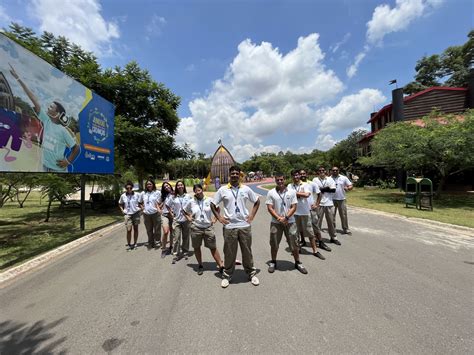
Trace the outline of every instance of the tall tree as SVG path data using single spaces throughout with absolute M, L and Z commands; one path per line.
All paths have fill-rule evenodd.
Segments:
M 361 163 L 368 166 L 382 166 L 407 170 L 414 170 L 431 169 L 436 171 L 439 176 L 437 195 L 441 194 L 447 178 L 462 171 L 474 168 L 474 139 L 474 110 L 470 110 L 463 116 L 445 115 L 435 112 L 424 118 L 422 126 L 415 125 L 411 122 L 399 122 L 390 124 L 374 137 L 371 156 L 360 158 Z

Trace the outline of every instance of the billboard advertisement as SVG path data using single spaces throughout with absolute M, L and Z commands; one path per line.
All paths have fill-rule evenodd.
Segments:
M 0 172 L 46 172 L 69 173 L 93 173 L 102 174 L 114 172 L 114 106 L 109 102 L 16 43 L 0 33 Z

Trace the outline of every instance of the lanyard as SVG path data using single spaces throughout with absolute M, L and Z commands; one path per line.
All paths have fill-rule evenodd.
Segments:
M 287 191 L 285 189 L 285 193 L 284 193 L 282 198 L 281 194 L 277 191 L 277 192 L 279 196 L 282 201 L 283 207 L 286 207 L 286 204 L 284 198 L 285 200 L 286 194 Z
M 146 193 L 147 197 L 147 202 L 146 200 L 147 206 L 150 202 L 150 200 L 152 192 L 147 191 Z
M 204 207 L 204 203 L 205 197 L 204 198 L 200 200 L 196 198 L 196 201 L 200 210 L 201 214 L 200 212 L 200 218 L 203 218 L 204 217 L 204 213 L 203 211 Z
M 131 206 L 130 207 L 131 199 L 132 201 L 134 195 L 133 194 L 130 196 L 126 194 L 127 200 L 127 209 L 130 210 Z
M 177 196 L 180 204 L 181 206 L 181 210 L 183 209 L 183 205 L 182 202 L 185 197 L 183 194 L 183 197 L 179 196 Z M 180 212 L 181 214 L 181 211 Z
M 237 206 L 237 202 L 239 190 L 239 187 L 237 187 L 237 191 L 235 195 L 234 192 L 234 191 L 232 187 L 230 189 L 234 198 L 235 207 L 238 208 Z
M 302 185 L 302 184 L 297 185 L 293 184 L 294 191 L 295 189 L 297 193 L 298 192 L 299 192 Z

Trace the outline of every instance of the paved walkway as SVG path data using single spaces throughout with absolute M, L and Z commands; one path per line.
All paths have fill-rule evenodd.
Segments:
M 159 251 L 149 251 L 143 246 L 132 252 L 126 252 L 124 231 L 120 228 L 85 245 L 36 272 L 19 277 L 17 281 L 0 290 L 0 353 L 15 353 L 36 351 L 82 353 L 114 352 L 119 353 L 352 353 L 470 353 L 474 347 L 473 311 L 474 259 L 474 235 L 472 230 L 452 228 L 356 209 L 349 209 L 352 236 L 341 236 L 342 246 L 334 246 L 331 253 L 323 252 L 327 260 L 321 261 L 307 252 L 301 257 L 310 274 L 303 275 L 293 269 L 291 258 L 283 242 L 279 255 L 279 269 L 272 275 L 266 271 L 269 258 L 268 232 L 270 219 L 261 199 L 262 206 L 253 225 L 255 265 L 259 270 L 260 286 L 255 287 L 248 283 L 242 268 L 238 267 L 232 284 L 226 289 L 221 289 L 217 272 L 209 252 L 203 249 L 206 271 L 201 277 L 195 273 L 196 263 L 194 257 L 172 266 L 170 257 L 161 260 Z M 222 229 L 217 225 L 218 245 L 222 251 Z M 146 239 L 142 224 L 140 242 Z

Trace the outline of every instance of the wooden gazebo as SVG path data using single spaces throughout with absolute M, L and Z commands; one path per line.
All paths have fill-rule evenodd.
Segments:
M 229 151 L 220 142 L 220 146 L 217 149 L 212 159 L 211 168 L 211 178 L 213 182 L 215 179 L 218 176 L 221 183 L 227 183 L 229 180 L 229 169 L 232 165 L 236 165 L 234 159 Z

